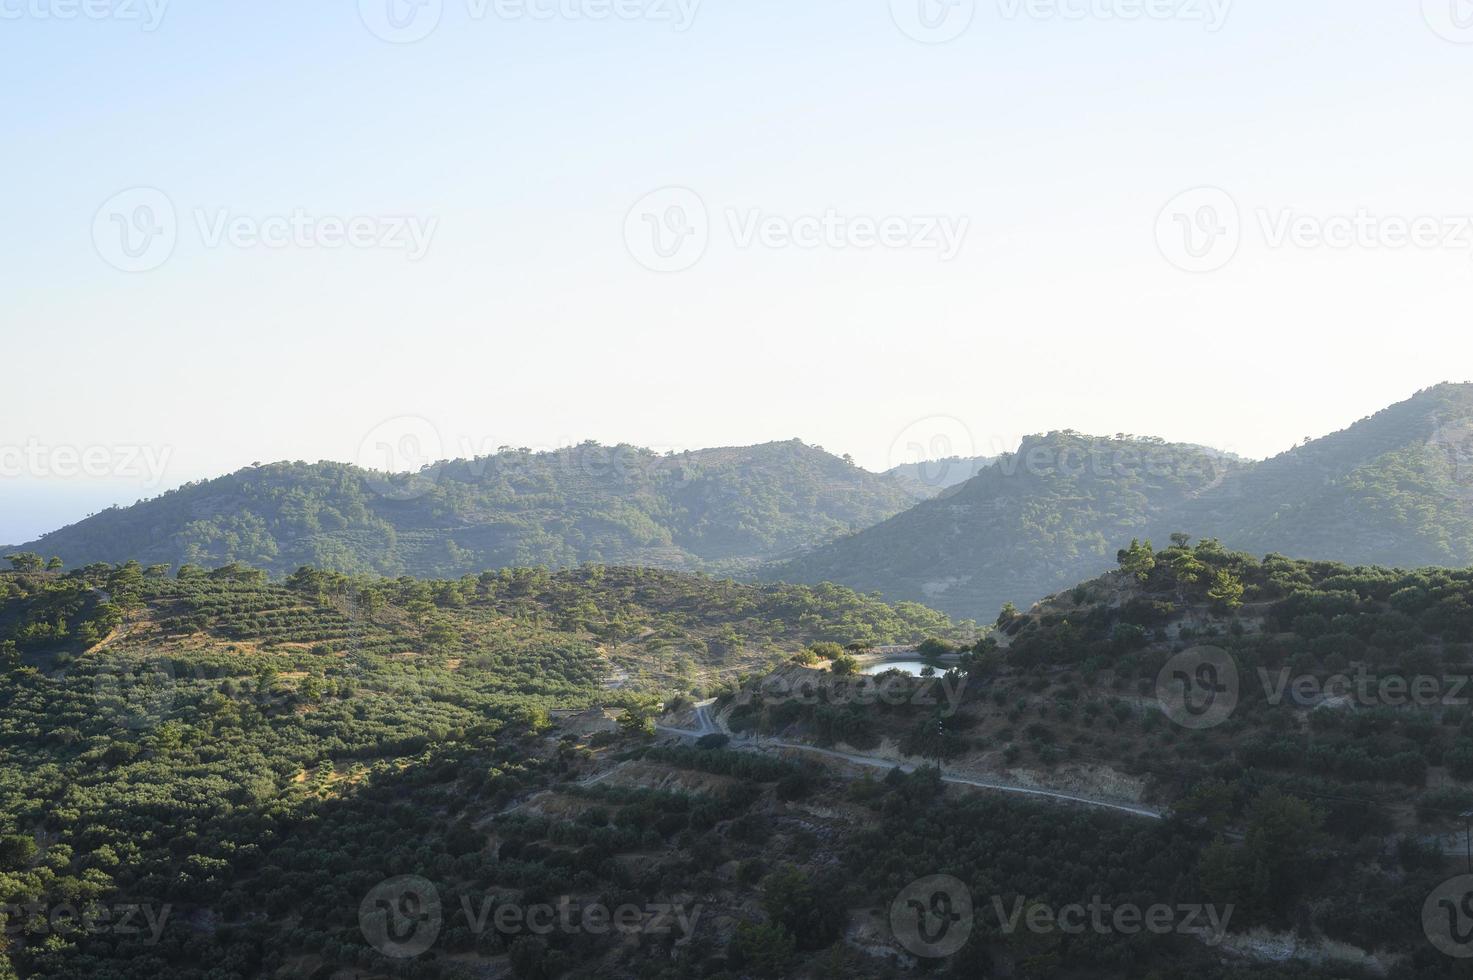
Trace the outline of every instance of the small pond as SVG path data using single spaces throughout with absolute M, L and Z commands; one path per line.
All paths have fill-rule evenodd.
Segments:
M 945 673 L 948 668 L 946 664 L 916 659 L 898 659 L 871 664 L 862 668 L 862 673 L 869 676 L 878 675 L 894 669 L 913 676 L 921 676 L 923 669 L 927 667 L 934 668 L 936 675 L 940 676 Z

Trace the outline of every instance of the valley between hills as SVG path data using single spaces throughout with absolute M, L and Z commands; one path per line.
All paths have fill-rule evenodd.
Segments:
M 414 474 L 377 474 L 338 462 L 265 464 L 103 512 L 10 550 L 60 557 L 68 568 L 98 562 L 217 566 L 237 562 L 284 576 L 304 565 L 352 574 L 452 577 L 506 567 L 570 568 L 585 563 L 642 565 L 754 580 L 841 584 L 894 601 L 920 602 L 957 618 L 988 622 L 1006 602 L 1022 607 L 1107 569 L 1121 543 L 1187 530 L 1254 553 L 1409 567 L 1469 564 L 1473 557 L 1473 384 L 1434 387 L 1343 430 L 1258 463 L 1207 448 L 1142 437 L 1099 437 L 1068 431 L 1030 437 L 1013 454 L 928 468 L 912 464 L 878 475 L 801 441 L 663 455 L 635 447 L 588 444 L 551 453 L 509 450 L 481 459 L 440 462 Z
M 1440 949 L 1437 896 L 1456 879 L 1473 798 L 1473 572 L 1468 571 L 1467 386 L 1439 386 L 1338 433 L 1262 463 L 1161 440 L 1050 433 L 997 460 L 962 461 L 976 474 L 919 494 L 925 471 L 875 475 L 799 442 L 665 458 L 627 447 L 580 450 L 626 463 L 589 469 L 578 455 L 504 455 L 393 478 L 331 463 L 266 465 L 92 517 L 11 553 L 0 583 L 0 977 L 234 978 L 875 977 L 1417 978 L 1461 975 Z M 81 921 L 139 917 L 149 928 L 80 928 Z

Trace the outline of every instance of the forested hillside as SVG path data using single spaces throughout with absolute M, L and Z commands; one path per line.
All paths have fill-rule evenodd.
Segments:
M 835 581 L 897 599 L 922 601 L 956 616 L 989 620 L 1004 602 L 1026 605 L 1107 568 L 1119 541 L 1139 537 L 1162 541 L 1173 531 L 1192 528 L 1249 551 L 1408 567 L 1473 564 L 1473 385 L 1441 385 L 1332 435 L 1256 464 L 1197 447 L 1056 433 L 1025 440 L 1022 447 L 958 488 L 864 532 L 834 542 L 769 572 L 772 577 L 804 582 Z
M 327 901 L 422 861 L 426 872 L 477 865 L 486 837 L 467 823 L 466 806 L 486 815 L 569 769 L 556 744 L 542 738 L 554 718 L 587 708 L 624 709 L 624 726 L 641 733 L 661 699 L 693 694 L 818 642 L 912 643 L 932 635 L 962 637 L 942 615 L 916 607 L 892 608 L 840 588 L 753 587 L 668 572 L 594 566 L 564 573 L 508 570 L 450 580 L 355 578 L 303 568 L 280 584 L 247 567 L 165 569 L 129 563 L 62 574 L 0 573 L 0 914 L 13 958 L 25 976 L 244 977 L 290 968 L 292 955 L 333 956 L 347 934 L 324 925 L 345 915 L 354 922 L 355 949 L 370 955 L 356 926 L 357 893 L 348 906 Z M 171 909 L 174 922 L 161 935 L 59 931 L 44 912 L 66 902 L 75 907 Z
M 997 628 L 936 676 L 955 697 L 939 704 L 905 696 L 906 685 L 926 682 L 893 675 L 900 693 L 876 705 L 856 705 L 838 671 L 806 668 L 813 697 L 795 700 L 798 666 L 721 699 L 728 726 L 768 740 L 944 761 L 945 774 L 1155 808 L 1166 817 L 1156 830 L 1121 825 L 1121 819 L 1035 815 L 1025 844 L 994 841 L 1021 817 L 1017 806 L 996 817 L 887 802 L 885 819 L 854 844 L 867 856 L 861 875 L 897 891 L 914 869 L 943 868 L 963 881 L 978 906 L 994 895 L 1054 907 L 1122 889 L 1144 904 L 1166 898 L 1233 910 L 1217 955 L 1252 976 L 1252 962 L 1277 961 L 1294 976 L 1311 976 L 1316 962 L 1338 977 L 1456 977 L 1464 964 L 1434 949 L 1442 912 L 1424 922 L 1423 911 L 1436 888 L 1465 871 L 1465 817 L 1473 797 L 1473 570 L 1401 570 L 1247 555 L 1180 535 L 1159 551 L 1139 541 L 1117 553 L 1120 570 L 1064 591 L 1026 613 L 1006 609 Z M 1119 935 L 1019 936 L 998 929 L 991 909 L 978 909 L 972 941 L 950 962 L 957 976 L 1212 976 L 1213 968 L 1174 963 L 1172 946 Z M 1093 821 L 1098 837 L 1066 843 L 1071 833 Z M 1111 861 L 1145 846 L 1112 872 Z
M 1411 567 L 1473 563 L 1473 385 L 1441 385 L 1332 435 L 1259 463 L 1198 446 L 1125 436 L 1106 438 L 1066 431 L 1031 437 L 999 460 L 959 459 L 904 466 L 879 476 L 799 441 L 662 456 L 630 447 L 582 446 L 554 453 L 507 451 L 487 458 L 438 464 L 417 474 L 390 477 L 335 463 L 277 463 L 189 486 L 132 507 L 112 509 L 22 547 L 76 567 L 96 560 L 218 565 L 238 560 L 281 576 L 304 564 L 357 574 L 455 576 L 488 568 L 620 563 L 812 583 L 829 581 L 944 610 L 953 617 L 990 620 L 1005 601 L 1024 606 L 1107 568 L 1119 541 L 1193 528 L 1244 550 Z
M 876 523 L 908 506 L 914 499 L 897 479 L 870 473 L 814 447 L 793 441 L 739 449 L 718 449 L 662 456 L 637 447 L 588 444 L 552 453 L 507 450 L 486 458 L 440 463 L 412 475 L 388 476 L 337 463 L 275 463 L 188 486 L 131 507 L 111 509 L 20 548 L 62 557 L 70 568 L 96 561 L 215 565 L 238 561 L 282 575 L 306 564 L 352 573 L 451 577 L 488 568 L 520 566 L 570 567 L 585 562 L 637 564 L 678 569 L 738 570 Z
M 779 567 L 772 575 L 794 581 L 836 581 L 858 589 L 922 602 L 952 614 L 981 620 L 993 618 L 1006 601 L 1025 603 L 1104 570 L 1121 541 L 1143 532 L 1168 534 L 1185 502 L 1219 483 L 1244 464 L 1238 459 L 1198 447 L 1145 439 L 1091 437 L 1068 431 L 1025 439 L 1018 452 L 1004 456 L 965 484 L 883 523 Z
M 1403 979 L 1460 975 L 1424 935 L 1422 900 L 1462 862 L 1459 814 L 1473 806 L 1473 726 L 1463 690 L 1384 685 L 1384 679 L 1466 678 L 1473 667 L 1473 572 L 1411 572 L 1254 557 L 1181 537 L 1159 551 L 1140 543 L 1117 552 L 1121 570 L 1068 591 L 978 640 L 925 609 L 886 606 L 842 589 L 758 588 L 667 572 L 594 566 L 560 574 L 511 570 L 442 581 L 348 577 L 304 568 L 278 584 L 241 565 L 172 575 L 142 565 L 0 575 L 0 901 L 8 946 L 0 954 L 22 976 L 148 980 L 402 976 L 464 980 L 490 973 L 532 980 L 574 975 L 634 978 L 839 976 L 1194 977 L 1206 980 Z M 809 738 L 858 752 L 886 744 L 916 765 L 944 756 L 946 770 L 1035 785 L 1136 787 L 1164 821 L 972 791 L 942 781 L 936 768 L 861 775 L 713 734 L 692 744 L 650 730 L 661 700 L 678 714 L 687 690 L 713 691 L 764 738 Z M 840 645 L 922 640 L 964 653 L 945 679 L 959 695 L 946 711 L 910 698 L 863 702 L 823 684 L 801 699 L 732 684 L 739 672 L 820 663 Z M 1220 935 L 1013 929 L 998 910 L 1088 904 L 1227 910 Z M 931 874 L 948 874 L 972 901 L 956 949 L 910 961 L 891 929 L 896 896 Z M 1238 678 L 1228 711 L 1203 728 L 1185 727 L 1159 695 L 1175 656 L 1209 644 Z M 537 932 L 498 911 L 572 907 L 572 923 Z M 625 931 L 589 927 L 589 909 L 635 910 Z M 92 923 L 129 915 L 130 928 L 74 928 L 57 908 L 84 910 Z M 1336 685 L 1359 664 L 1377 679 L 1367 700 Z M 1283 700 L 1259 673 L 1294 679 Z
M 1430 389 L 1343 430 L 1247 468 L 1193 503 L 1179 520 L 1182 527 L 1209 530 L 1230 546 L 1259 553 L 1274 551 L 1294 556 L 1407 567 L 1437 565 L 1458 567 L 1473 563 L 1473 385 L 1444 385 Z
M 1463 870 L 1462 814 L 1473 806 L 1473 690 L 1473 570 L 1408 571 L 1237 554 L 1210 540 L 1193 545 L 1180 535 L 1170 547 L 1154 553 L 1143 545 L 1121 552 L 1122 571 L 1064 592 L 1027 615 L 1003 615 L 1001 658 L 1021 676 L 1049 676 L 1063 686 L 1036 685 L 1032 703 L 1018 702 L 1022 718 L 1038 717 L 1018 747 L 1034 758 L 1093 760 L 1145 775 L 1178 816 L 1211 832 L 1197 874 L 1209 900 L 1236 906 L 1242 929 L 1259 926 L 1378 951 L 1380 967 L 1394 964 L 1408 976 L 1458 976 L 1453 961 L 1431 948 L 1420 910 L 1434 886 Z M 1127 709 L 1136 695 L 1160 711 L 1142 719 Z

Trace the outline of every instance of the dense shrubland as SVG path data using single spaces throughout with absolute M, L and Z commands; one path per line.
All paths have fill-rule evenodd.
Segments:
M 304 568 L 276 584 L 242 564 L 217 568 L 95 565 L 65 573 L 26 567 L 0 576 L 0 905 L 48 909 L 133 904 L 174 912 L 158 946 L 118 933 L 57 935 L 42 914 L 7 915 L 11 958 L 24 975 L 117 977 L 256 976 L 308 953 L 341 965 L 368 965 L 355 913 L 365 888 L 400 869 L 449 878 L 483 869 L 486 839 L 467 824 L 571 772 L 570 748 L 548 751 L 544 735 L 556 713 L 596 706 L 647 711 L 650 698 L 699 690 L 738 670 L 775 663 L 811 642 L 902 642 L 953 629 L 943 616 L 917 606 L 895 608 L 837 587 L 753 587 L 666 572 L 593 566 L 561 573 L 517 569 L 441 581 L 353 577 Z M 805 780 L 780 763 L 720 751 L 693 757 L 674 752 L 663 764 L 714 767 L 734 778 L 782 782 L 788 795 L 801 792 Z M 509 887 L 561 887 L 569 868 L 525 855 L 498 871 Z M 601 806 L 668 815 L 685 812 L 676 798 L 614 799 L 592 786 L 587 795 Z M 726 796 L 695 806 L 677 831 L 708 830 L 737 800 Z M 578 843 L 608 851 L 647 840 L 647 829 L 626 824 Z

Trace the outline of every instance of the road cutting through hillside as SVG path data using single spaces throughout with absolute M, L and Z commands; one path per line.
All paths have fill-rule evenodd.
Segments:
M 758 751 L 777 748 L 810 753 L 861 765 L 885 769 L 898 769 L 906 773 L 914 772 L 918 766 L 868 755 L 842 752 L 778 739 L 760 739 L 755 741 L 733 737 L 711 718 L 707 709 L 714 701 L 707 701 L 695 705 L 696 729 L 685 729 L 656 724 L 657 731 L 688 738 L 699 738 L 713 734 L 724 734 L 732 737 L 731 748 Z M 1164 811 L 1137 804 L 1128 804 L 1008 783 L 947 775 L 942 772 L 941 781 L 1005 793 L 1051 799 L 1121 812 L 1133 816 L 1157 820 L 1164 819 Z

